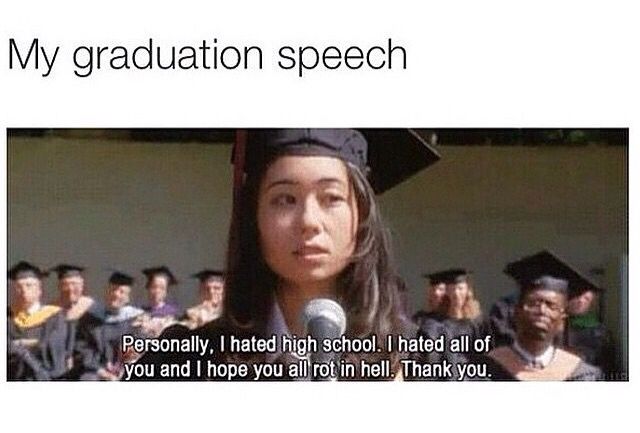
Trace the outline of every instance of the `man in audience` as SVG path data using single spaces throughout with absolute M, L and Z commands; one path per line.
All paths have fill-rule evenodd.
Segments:
M 47 274 L 32 264 L 23 261 L 10 268 L 8 274 L 12 295 L 8 324 L 8 380 L 50 380 L 57 379 L 65 373 L 66 369 L 65 361 L 66 347 L 66 325 L 60 307 L 52 305 L 45 305 L 41 304 L 42 290 L 42 280 Z
M 80 373 L 81 361 L 79 355 L 75 349 L 78 321 L 94 304 L 94 299 L 88 296 L 84 295 L 85 289 L 84 268 L 76 265 L 60 264 L 50 270 L 57 273 L 58 279 L 58 284 L 59 296 L 56 304 L 61 308 L 66 320 L 67 330 L 66 353 L 66 364 L 67 372 L 64 379 L 73 380 L 78 378 Z
M 585 362 L 579 357 L 557 346 L 555 342 L 558 336 L 563 332 L 566 312 L 569 282 L 574 278 L 573 270 L 547 250 L 509 264 L 504 272 L 515 279 L 520 287 L 520 295 L 514 311 L 516 336 L 512 345 L 499 347 L 491 351 L 486 358 L 488 368 L 493 380 L 580 380 L 585 381 L 602 379 L 601 370 Z
M 134 280 L 130 276 L 120 272 L 114 272 L 110 278 L 106 293 L 105 305 L 91 310 L 80 319 L 78 333 L 78 351 L 82 353 L 83 365 L 83 371 L 80 380 L 102 380 L 106 381 L 119 380 L 124 372 L 125 354 L 121 350 L 121 339 L 124 334 L 137 335 L 139 331 L 139 318 L 144 314 L 143 310 L 129 305 L 131 289 Z
M 197 305 L 188 309 L 185 314 L 186 318 L 185 325 L 192 329 L 199 327 L 218 318 L 222 314 L 223 308 L 224 281 L 222 271 L 209 269 L 205 269 L 193 275 L 193 277 L 199 279 L 199 289 L 200 303 Z

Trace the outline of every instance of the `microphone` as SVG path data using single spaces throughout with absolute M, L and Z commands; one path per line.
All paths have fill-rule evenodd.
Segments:
M 310 336 L 318 342 L 318 350 L 310 354 L 311 372 L 315 370 L 313 364 L 328 364 L 334 360 L 334 366 L 341 353 L 335 352 L 324 352 L 322 349 L 322 341 L 325 339 L 336 339 L 342 336 L 346 329 L 346 316 L 341 306 L 333 300 L 320 298 L 312 300 L 305 305 L 302 315 L 306 335 Z M 321 376 L 319 378 L 317 374 L 311 379 L 316 380 L 330 380 L 333 378 Z

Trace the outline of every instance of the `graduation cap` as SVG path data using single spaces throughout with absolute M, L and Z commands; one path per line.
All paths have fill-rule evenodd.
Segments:
M 369 181 L 376 194 L 380 194 L 395 186 L 421 170 L 438 161 L 441 157 L 427 139 L 412 129 L 301 129 L 251 129 L 244 135 L 239 134 L 233 154 L 233 160 L 237 171 L 241 169 L 248 174 L 257 173 L 276 157 L 282 155 L 333 156 L 353 164 L 368 174 Z M 234 183 L 238 182 L 240 176 L 236 175 Z
M 450 269 L 433 273 L 425 274 L 421 275 L 425 278 L 429 279 L 430 284 L 434 285 L 442 283 L 449 284 L 453 284 L 466 281 L 470 275 L 470 272 L 465 269 L 461 268 L 453 268 L 455 269 Z
M 130 286 L 134 283 L 134 278 L 122 272 L 116 271 L 111 274 L 111 275 L 109 279 L 109 283 L 114 285 L 123 286 L 121 285 Z
M 597 285 L 591 280 L 580 273 L 574 270 L 574 274 L 575 273 L 569 282 L 569 298 L 573 298 L 582 294 L 587 291 L 592 291 L 597 293 L 602 292 L 603 288 Z
M 147 268 L 142 270 L 142 273 L 146 275 L 149 282 L 156 276 L 164 276 L 168 278 L 169 285 L 173 285 L 177 284 L 177 280 L 173 274 L 167 266 L 163 265 L 163 266 Z
M 205 269 L 191 276 L 194 278 L 198 278 L 200 282 L 204 282 L 208 279 L 212 277 L 216 277 L 223 278 L 224 275 L 222 271 L 218 270 Z
M 540 288 L 557 291 L 562 293 L 571 297 L 587 290 L 599 291 L 600 289 L 587 278 L 548 250 L 544 250 L 533 255 L 525 257 L 517 261 L 508 264 L 504 272 L 516 280 L 523 291 Z
M 23 278 L 34 277 L 40 279 L 47 276 L 49 273 L 42 270 L 36 266 L 29 263 L 25 261 L 20 261 L 15 265 L 8 270 L 8 278 L 13 281 L 15 281 Z
M 49 270 L 56 272 L 58 276 L 58 279 L 61 279 L 72 276 L 81 276 L 85 268 L 79 266 L 66 264 L 60 264 L 55 267 Z

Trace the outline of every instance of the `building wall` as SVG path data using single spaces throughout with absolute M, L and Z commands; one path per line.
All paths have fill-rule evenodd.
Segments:
M 231 183 L 230 146 L 198 143 L 146 143 L 95 138 L 18 138 L 9 139 L 8 159 L 9 265 L 23 258 L 48 267 L 63 261 L 85 265 L 90 294 L 101 296 L 110 267 L 132 272 L 142 280 L 139 270 L 150 265 L 167 264 L 177 273 L 181 283 L 175 295 L 185 305 L 196 300 L 196 284 L 188 275 L 206 266 L 222 266 L 231 206 Z M 399 267 L 410 288 L 410 300 L 414 311 L 423 304 L 423 284 L 420 273 L 461 265 L 474 271 L 478 295 L 486 309 L 499 296 L 514 290 L 514 285 L 501 272 L 506 262 L 547 247 L 585 272 L 617 260 L 627 251 L 627 168 L 626 147 L 481 147 L 441 146 L 442 161 L 380 197 L 383 213 L 391 228 Z M 52 299 L 55 285 L 52 278 L 47 284 Z M 138 287 L 135 299 L 142 302 L 144 291 Z
M 187 305 L 196 299 L 196 282 L 188 276 L 204 267 L 219 267 L 223 265 L 231 202 L 231 181 L 230 146 L 205 144 L 147 143 L 93 139 L 21 138 L 9 140 L 9 248 L 8 257 L 11 264 L 23 258 L 44 266 L 52 266 L 61 262 L 86 265 L 89 293 L 101 297 L 111 268 L 122 269 L 137 277 L 139 285 L 134 296 L 137 301 L 144 300 L 142 267 L 166 264 L 179 275 L 180 285 L 174 296 Z M 55 291 L 55 278 L 47 282 L 50 294 Z
M 550 249 L 585 273 L 594 267 L 601 268 L 627 251 L 627 213 L 626 148 L 617 147 L 456 147 L 441 148 L 443 159 L 430 169 L 411 179 L 382 200 L 387 218 L 392 228 L 401 271 L 412 289 L 412 301 L 415 306 L 423 304 L 421 273 L 449 267 L 465 267 L 473 271 L 478 296 L 486 309 L 500 296 L 515 290 L 514 283 L 502 273 L 506 263 L 544 248 Z

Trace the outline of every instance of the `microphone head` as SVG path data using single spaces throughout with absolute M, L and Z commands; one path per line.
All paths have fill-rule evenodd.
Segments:
M 303 323 L 306 330 L 309 323 L 313 320 L 321 318 L 329 321 L 335 325 L 340 331 L 340 335 L 343 335 L 346 329 L 346 316 L 341 306 L 334 301 L 329 299 L 320 298 L 318 299 L 314 299 L 307 303 L 302 313 Z

